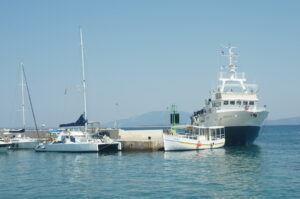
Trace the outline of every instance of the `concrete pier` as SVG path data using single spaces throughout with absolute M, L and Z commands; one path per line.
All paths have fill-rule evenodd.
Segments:
M 112 129 L 103 129 L 99 131 L 102 132 L 107 132 L 108 134 L 111 138 L 121 142 L 122 143 L 122 147 L 124 151 L 153 151 L 162 150 L 163 148 L 163 141 L 162 137 L 163 131 L 162 129 L 156 130 L 134 130 Z

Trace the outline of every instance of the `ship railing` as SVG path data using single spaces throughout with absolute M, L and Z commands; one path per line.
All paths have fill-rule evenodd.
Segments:
M 223 93 L 236 93 L 243 94 L 241 93 L 250 94 L 254 94 L 258 93 L 258 89 L 257 85 L 253 84 L 249 84 L 245 85 L 246 89 L 244 90 L 240 84 L 236 83 L 237 84 L 232 83 L 230 84 L 226 84 L 223 89 Z M 218 90 L 221 90 L 221 86 L 220 87 L 219 85 Z
M 229 107 L 224 106 L 220 107 L 215 107 L 216 110 L 231 110 L 235 111 L 246 110 L 252 111 L 256 112 L 255 111 L 259 112 L 267 110 L 266 109 L 266 107 L 264 107 L 256 105 L 252 106 L 254 105 L 234 105 L 232 106 L 227 106 Z
M 245 73 L 235 73 L 233 76 L 234 79 L 240 79 L 245 81 L 246 80 L 245 75 Z M 220 79 L 231 79 L 232 75 L 227 72 L 220 72 Z
M 245 84 L 246 90 L 247 88 L 248 93 L 257 93 L 258 91 L 258 85 L 256 84 Z

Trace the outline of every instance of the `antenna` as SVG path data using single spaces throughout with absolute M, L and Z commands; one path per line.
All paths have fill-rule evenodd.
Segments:
M 233 49 L 238 48 L 230 45 L 221 47 L 228 49 L 228 54 L 227 52 L 226 56 L 222 50 L 222 56 L 224 56 L 228 57 L 229 61 L 228 65 L 228 69 L 227 74 L 229 75 L 224 75 L 222 71 L 220 74 L 220 78 L 219 79 L 222 83 L 220 89 L 221 92 L 223 92 L 227 82 L 235 82 L 239 83 L 243 90 L 244 91 L 246 91 L 246 87 L 244 83 L 246 80 L 243 73 L 237 73 L 236 70 L 237 68 L 236 63 L 237 62 L 233 59 L 239 56 L 233 52 Z
M 85 132 L 87 132 L 87 124 L 88 126 L 87 117 L 87 103 L 86 90 L 86 86 L 85 69 L 85 65 L 84 52 L 83 39 L 82 34 L 82 30 L 81 26 L 79 27 L 80 33 L 80 39 L 81 53 L 81 57 L 82 73 L 82 78 L 83 90 L 84 106 L 84 116 L 86 121 L 85 126 Z
M 234 62 L 234 58 L 238 56 L 237 54 L 233 53 L 232 49 L 236 48 L 238 48 L 230 45 L 230 44 L 227 46 L 221 46 L 224 48 L 228 49 L 228 53 L 229 54 L 225 55 L 222 50 L 222 56 L 225 56 L 229 58 L 228 69 L 229 69 L 228 72 L 230 76 L 230 79 L 234 79 L 235 77 L 236 72 L 236 68 L 237 68 Z

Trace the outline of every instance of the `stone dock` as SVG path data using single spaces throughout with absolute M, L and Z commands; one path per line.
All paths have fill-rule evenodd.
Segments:
M 102 129 L 101 128 L 100 133 L 104 133 L 110 137 L 110 138 L 121 142 L 122 144 L 122 150 L 125 151 L 154 151 L 163 150 L 163 138 L 162 136 L 164 131 L 163 129 L 149 130 L 134 130 L 112 129 Z M 39 136 L 42 140 L 46 140 L 50 137 L 49 136 L 48 130 L 39 130 Z M 25 133 L 26 136 L 35 138 L 38 137 L 36 131 L 32 130 L 30 130 Z M 5 137 L 4 131 L 0 131 L 0 137 Z M 10 136 L 12 135 L 7 135 Z
M 103 129 L 99 131 L 103 133 L 107 132 L 110 137 L 111 138 L 122 143 L 122 146 L 124 151 L 128 150 L 135 151 L 145 150 L 152 151 L 163 150 L 163 129 L 153 130 L 134 130 L 112 129 Z

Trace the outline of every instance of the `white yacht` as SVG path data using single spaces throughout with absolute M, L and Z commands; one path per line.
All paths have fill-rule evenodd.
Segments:
M 225 131 L 224 127 L 204 127 L 188 125 L 182 126 L 175 126 L 167 133 L 163 133 L 164 151 L 176 151 L 191 150 L 195 150 L 210 149 L 223 147 L 225 143 Z M 179 130 L 184 130 L 183 133 L 176 132 Z
M 232 51 L 234 47 L 231 46 L 227 47 L 228 51 L 227 57 L 229 58 L 228 71 L 224 72 L 221 71 L 219 79 L 220 83 L 216 90 L 211 91 L 211 96 L 205 103 L 205 108 L 195 112 L 191 118 L 192 125 L 205 126 L 224 126 L 226 133 L 225 138 L 226 142 L 225 145 L 248 145 L 254 142 L 258 135 L 261 127 L 268 114 L 265 106 L 263 107 L 259 106 L 258 92 L 257 85 L 246 84 L 245 74 L 236 72 L 237 67 L 234 61 L 236 55 Z
M 121 150 L 121 143 L 113 141 L 107 138 L 101 139 L 94 139 L 89 135 L 87 125 L 88 125 L 87 114 L 86 86 L 85 70 L 84 63 L 83 41 L 82 36 L 82 30 L 80 27 L 80 36 L 82 68 L 82 80 L 83 88 L 84 110 L 84 114 L 82 114 L 76 122 L 67 124 L 61 124 L 60 127 L 75 127 L 84 126 L 84 131 L 80 130 L 67 130 L 63 132 L 59 132 L 57 139 L 51 139 L 50 142 L 46 143 L 39 144 L 35 149 L 35 151 L 40 152 L 88 152 L 111 151 L 116 151 Z

